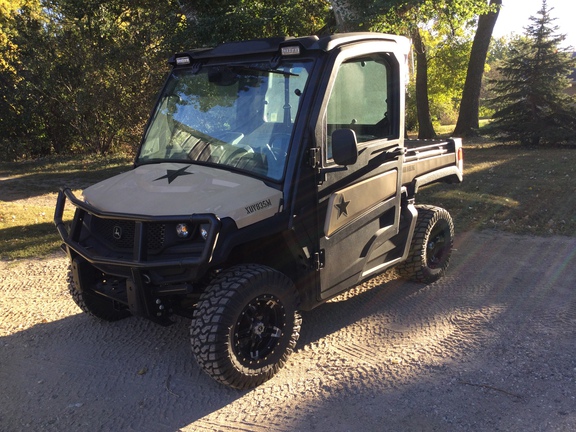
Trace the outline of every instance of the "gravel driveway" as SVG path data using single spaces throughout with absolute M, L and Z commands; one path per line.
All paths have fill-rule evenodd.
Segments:
M 198 369 L 192 357 L 188 337 L 189 320 L 181 319 L 166 329 L 136 317 L 114 323 L 99 322 L 80 312 L 69 297 L 65 283 L 67 263 L 62 256 L 15 263 L 0 262 L 0 431 L 112 431 L 175 431 L 180 430 L 291 431 L 576 431 L 576 238 L 515 236 L 496 232 L 474 232 L 459 235 L 448 276 L 437 283 L 427 286 L 381 276 L 303 316 L 303 327 L 299 345 L 284 369 L 272 380 L 251 391 L 235 391 L 219 385 Z

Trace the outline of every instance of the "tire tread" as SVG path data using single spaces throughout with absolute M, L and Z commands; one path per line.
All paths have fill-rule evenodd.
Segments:
M 402 277 L 413 281 L 425 283 L 431 283 L 441 278 L 444 274 L 449 264 L 450 258 L 450 253 L 447 257 L 439 271 L 431 271 L 426 264 L 426 257 L 425 244 L 430 233 L 433 227 L 439 220 L 443 219 L 448 222 L 450 233 L 450 251 L 452 247 L 454 234 L 454 227 L 452 219 L 448 211 L 440 207 L 429 205 L 417 205 L 418 216 L 409 253 L 407 259 L 396 267 L 398 274 Z
M 255 387 L 272 378 L 285 364 L 288 357 L 294 349 L 299 336 L 301 324 L 301 318 L 296 310 L 297 300 L 297 292 L 291 281 L 286 276 L 267 267 L 249 264 L 232 267 L 218 275 L 202 295 L 193 315 L 190 331 L 192 350 L 197 362 L 204 371 L 218 382 L 237 389 L 245 389 Z M 242 306 L 242 293 L 250 283 L 268 278 L 268 283 L 278 286 L 291 287 L 283 295 L 294 298 L 294 315 L 291 333 L 287 347 L 276 363 L 262 368 L 249 374 L 232 366 L 229 360 L 228 341 L 224 342 L 223 337 L 222 324 L 232 325 L 231 320 Z

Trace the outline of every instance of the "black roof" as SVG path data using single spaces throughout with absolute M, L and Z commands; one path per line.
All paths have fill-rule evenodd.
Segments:
M 176 57 L 187 56 L 194 60 L 199 60 L 220 57 L 242 56 L 256 54 L 279 53 L 282 46 L 293 46 L 298 45 L 305 50 L 314 50 L 329 51 L 341 45 L 362 41 L 375 40 L 384 40 L 396 42 L 403 37 L 387 34 L 366 32 L 364 33 L 345 33 L 326 36 L 320 38 L 316 36 L 292 37 L 277 37 L 224 43 L 212 48 L 195 49 L 182 53 L 177 54 L 170 59 L 170 63 L 174 64 Z

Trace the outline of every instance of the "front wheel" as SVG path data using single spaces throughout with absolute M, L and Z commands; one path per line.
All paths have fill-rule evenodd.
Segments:
M 417 206 L 418 216 L 409 254 L 406 260 L 396 268 L 401 277 L 419 282 L 431 283 L 441 278 L 448 267 L 453 245 L 454 233 L 454 227 L 452 219 L 448 211 L 440 207 L 428 206 Z
M 280 272 L 261 265 L 243 265 L 233 267 L 223 272 L 210 284 L 202 295 L 193 315 L 191 326 L 192 349 L 198 363 L 212 378 L 233 388 L 244 389 L 255 387 L 272 378 L 284 364 L 296 345 L 299 335 L 301 319 L 297 311 L 297 293 L 292 281 Z
M 94 293 L 85 288 L 82 291 L 76 284 L 73 277 L 71 267 L 68 272 L 67 280 L 69 293 L 76 304 L 81 310 L 90 315 L 105 321 L 117 321 L 129 317 L 131 314 L 126 308 L 118 308 L 114 301 Z

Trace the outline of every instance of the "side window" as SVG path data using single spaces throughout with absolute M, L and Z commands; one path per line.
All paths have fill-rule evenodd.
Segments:
M 358 143 L 390 137 L 391 132 L 391 123 L 388 100 L 391 80 L 391 68 L 384 55 L 374 55 L 348 60 L 340 65 L 329 100 L 326 115 L 328 146 L 327 158 L 331 158 L 330 145 L 330 138 L 333 131 L 342 128 L 349 128 L 355 130 Z

